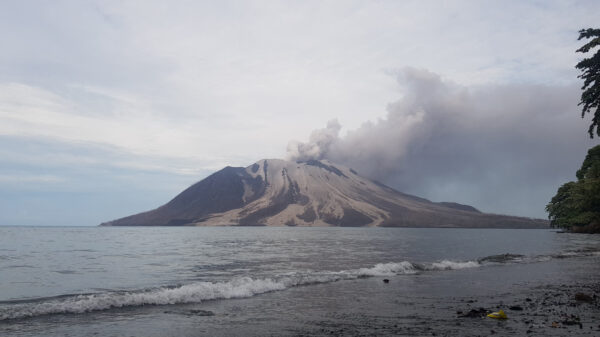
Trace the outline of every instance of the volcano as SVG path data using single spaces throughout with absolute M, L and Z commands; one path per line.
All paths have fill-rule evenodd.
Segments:
M 186 189 L 165 205 L 153 210 L 103 223 L 102 226 L 215 226 L 219 225 L 250 226 L 339 226 L 434 227 L 511 228 L 547 228 L 549 223 L 545 220 L 483 213 L 471 206 L 448 202 L 432 202 L 426 199 L 403 193 L 375 181 L 362 177 L 352 169 L 323 160 L 311 160 L 299 162 L 265 158 L 247 167 L 226 167 Z

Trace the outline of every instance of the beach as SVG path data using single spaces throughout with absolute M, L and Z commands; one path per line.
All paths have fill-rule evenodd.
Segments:
M 171 271 L 181 268 L 180 284 L 169 281 L 157 287 L 127 286 L 134 289 L 97 290 L 90 296 L 62 290 L 61 296 L 13 299 L 0 302 L 0 314 L 11 313 L 15 318 L 0 320 L 0 335 L 5 336 L 313 336 L 484 336 L 492 335 L 563 336 L 596 336 L 600 334 L 599 283 L 600 250 L 596 236 L 534 231 L 517 231 L 512 245 L 497 238 L 514 235 L 516 231 L 448 230 L 433 241 L 435 230 L 348 230 L 303 230 L 285 229 L 245 229 L 246 239 L 238 248 L 221 248 L 218 260 L 226 259 L 225 251 L 234 251 L 228 267 L 209 268 L 206 262 L 196 261 L 204 281 L 182 281 L 192 266 L 170 265 Z M 209 231 L 180 230 L 186 236 L 196 233 L 222 247 L 231 238 L 231 231 L 214 230 L 208 239 Z M 476 237 L 481 239 L 472 244 L 489 253 L 506 249 L 506 253 L 483 256 L 479 259 L 468 259 L 462 254 L 482 254 L 471 247 L 460 253 L 456 244 Z M 248 256 L 255 248 L 274 259 L 253 264 Z M 137 263 L 156 263 L 160 257 L 137 250 Z M 397 255 L 404 251 L 404 259 L 414 263 L 387 262 L 386 254 Z M 485 314 L 502 309 L 508 317 L 505 321 L 488 318 Z M 148 281 L 149 273 L 140 267 L 139 280 L 126 279 L 141 284 Z M 64 280 L 78 274 L 54 273 Z M 262 236 L 263 244 L 258 247 L 252 235 Z M 130 229 L 139 239 L 143 229 Z M 287 261 L 280 260 L 284 250 L 288 255 Z M 228 270 L 241 276 L 224 276 Z M 312 263 L 310 274 L 305 263 Z M 167 229 L 160 229 L 157 234 L 163 235 Z M 443 251 L 447 259 L 438 258 Z

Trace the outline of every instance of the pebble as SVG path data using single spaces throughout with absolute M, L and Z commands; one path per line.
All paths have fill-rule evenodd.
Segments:
M 576 299 L 574 300 L 585 302 L 592 302 L 593 300 L 592 296 L 588 295 L 584 293 L 576 293 L 574 297 Z

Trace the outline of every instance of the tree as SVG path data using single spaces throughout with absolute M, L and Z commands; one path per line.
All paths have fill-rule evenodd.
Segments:
M 569 182 L 563 185 L 558 189 L 557 193 L 546 207 L 552 226 L 559 227 L 575 231 L 600 232 L 600 144 L 590 149 L 581 167 L 576 174 L 577 178 L 577 182 Z
M 583 91 L 579 105 L 582 105 L 582 119 L 587 112 L 593 114 L 591 123 L 588 132 L 592 139 L 595 133 L 600 137 L 600 112 L 599 108 L 600 102 L 600 49 L 590 58 L 585 58 L 576 65 L 576 68 L 583 72 L 578 77 L 584 80 Z M 600 46 L 600 29 L 595 29 L 589 28 L 580 30 L 578 39 L 592 39 L 575 52 L 587 53 L 594 48 Z
M 591 232 L 600 232 L 600 145 L 590 149 L 581 167 L 576 173 L 577 181 L 564 184 L 558 189 L 557 193 L 545 207 L 552 226 L 559 227 L 574 231 Z M 590 137 L 594 139 L 594 133 L 600 137 L 600 49 L 592 57 L 583 59 L 575 67 L 583 72 L 578 77 L 584 80 L 581 99 L 578 105 L 582 105 L 582 118 L 588 113 L 593 114 L 592 121 L 588 131 Z M 575 52 L 587 53 L 591 50 L 600 46 L 600 29 L 589 28 L 580 30 L 578 39 L 592 39 Z

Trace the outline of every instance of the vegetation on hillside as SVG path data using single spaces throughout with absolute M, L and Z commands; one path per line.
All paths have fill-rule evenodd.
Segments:
M 581 167 L 576 173 L 577 181 L 572 181 L 563 185 L 559 188 L 557 193 L 546 207 L 546 211 L 548 211 L 552 226 L 564 228 L 577 232 L 600 232 L 600 144 L 590 149 Z
M 577 181 L 571 181 L 561 186 L 546 208 L 552 226 L 564 228 L 576 232 L 600 233 L 600 144 L 590 149 L 581 167 L 576 173 Z M 588 132 L 592 139 L 596 133 L 600 137 L 600 48 L 592 57 L 583 59 L 575 67 L 583 72 L 578 77 L 584 80 L 580 104 L 582 107 L 582 118 L 588 113 L 592 114 L 592 120 Z M 579 39 L 592 39 L 575 52 L 587 53 L 593 49 L 600 46 L 600 29 L 587 28 L 579 31 Z

